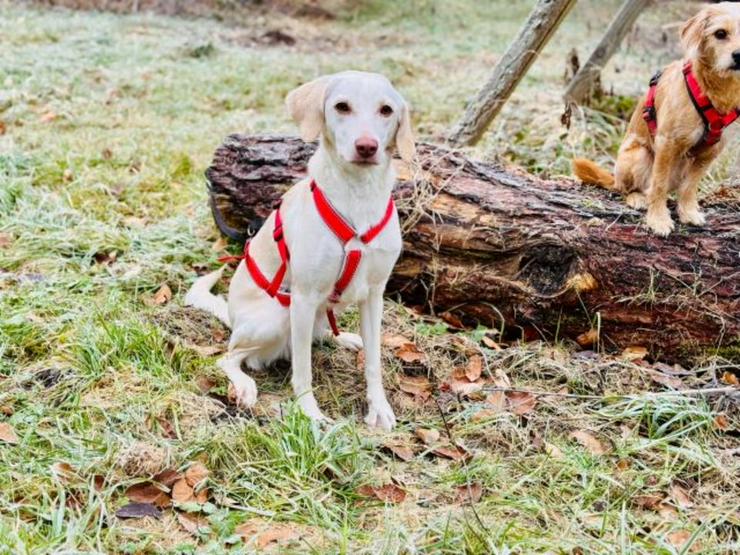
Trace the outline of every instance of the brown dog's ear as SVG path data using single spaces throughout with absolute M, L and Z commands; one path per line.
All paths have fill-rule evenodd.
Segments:
M 402 160 L 408 163 L 412 161 L 416 151 L 414 135 L 411 126 L 410 111 L 408 105 L 404 104 L 396 135 L 396 146 Z
M 288 111 L 295 122 L 299 125 L 301 136 L 304 141 L 315 141 L 321 133 L 324 123 L 324 103 L 326 92 L 331 76 L 323 76 L 305 84 L 290 92 L 286 98 L 286 104 Z
M 703 39 L 703 35 L 709 15 L 706 10 L 702 10 L 686 22 L 682 28 L 681 33 L 681 42 L 685 52 L 689 58 L 695 58 L 699 53 Z

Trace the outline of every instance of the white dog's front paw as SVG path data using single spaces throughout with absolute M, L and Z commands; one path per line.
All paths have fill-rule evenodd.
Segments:
M 373 395 L 369 400 L 368 412 L 364 422 L 369 426 L 379 428 L 389 431 L 395 427 L 396 423 L 396 418 L 393 410 L 384 395 Z
M 235 399 L 238 406 L 245 409 L 251 409 L 257 403 L 257 387 L 255 382 L 252 378 L 245 374 L 242 373 L 234 379 L 233 377 L 231 382 L 234 388 Z
M 335 337 L 335 339 L 339 345 L 349 350 L 354 351 L 358 351 L 363 348 L 363 341 L 360 335 L 352 333 L 344 332 L 340 332 L 338 336 Z
M 667 236 L 674 230 L 675 225 L 667 208 L 654 211 L 648 211 L 646 219 L 646 223 L 651 230 L 657 235 L 662 236 Z
M 312 393 L 308 393 L 301 396 L 297 399 L 298 404 L 304 414 L 313 420 L 320 422 L 329 422 L 333 421 L 322 413 L 315 398 Z

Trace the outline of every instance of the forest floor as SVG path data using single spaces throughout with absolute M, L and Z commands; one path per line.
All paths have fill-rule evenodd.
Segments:
M 712 357 L 679 367 L 645 359 L 639 349 L 614 354 L 590 352 L 564 342 L 499 345 L 486 329 L 461 332 L 388 300 L 384 322 L 385 382 L 400 424 L 391 434 L 370 430 L 362 423 L 363 382 L 356 355 L 327 344 L 316 349 L 314 370 L 319 403 L 336 423 L 320 430 L 293 408 L 286 364 L 255 374 L 262 398 L 254 414 L 236 410 L 215 363 L 229 332 L 205 314 L 182 307 L 182 297 L 199 270 L 214 268 L 223 249 L 207 208 L 203 173 L 216 146 L 230 133 L 295 133 L 282 107 L 287 91 L 314 76 L 352 67 L 385 73 L 410 100 L 419 137 L 438 141 L 464 108 L 526 16 L 533 2 L 455 0 L 451 2 L 343 2 L 338 17 L 294 17 L 276 11 L 240 12 L 233 20 L 70 11 L 0 1 L 0 553 L 173 553 L 274 550 L 283 553 L 729 553 L 740 549 L 740 419 L 736 397 L 685 393 L 737 379 L 730 363 Z M 655 69 L 678 56 L 677 24 L 696 8 L 691 2 L 661 2 L 646 14 L 603 75 L 607 95 L 592 108 L 575 110 L 569 128 L 563 127 L 561 93 L 572 46 L 585 59 L 619 2 L 580 1 L 473 155 L 520 165 L 539 175 L 567 175 L 574 154 L 607 162 L 614 157 L 629 112 Z M 704 189 L 737 175 L 737 140 L 704 181 Z M 345 314 L 345 327 L 356 327 L 356 313 Z

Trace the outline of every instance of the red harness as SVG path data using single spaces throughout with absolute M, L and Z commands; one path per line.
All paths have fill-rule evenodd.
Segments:
M 283 234 L 283 226 L 279 203 L 275 210 L 275 222 L 273 234 L 281 260 L 281 264 L 271 281 L 266 278 L 249 252 L 249 241 L 245 245 L 243 255 L 219 258 L 220 263 L 244 259 L 247 269 L 255 284 L 285 307 L 290 305 L 290 293 L 282 288 L 290 257 L 289 250 Z M 313 179 L 310 185 L 315 206 L 324 222 L 344 246 L 355 237 L 364 244 L 368 244 L 380 234 L 389 222 L 395 212 L 395 205 L 392 198 L 389 199 L 385 213 L 382 220 L 360 235 L 331 204 Z M 336 304 L 351 282 L 359 266 L 362 256 L 362 250 L 352 249 L 346 252 L 340 274 L 328 299 L 330 305 Z M 330 306 L 326 313 L 334 335 L 340 335 L 333 310 Z
M 692 70 L 691 60 L 684 63 L 683 72 L 686 85 L 689 95 L 704 124 L 704 132 L 702 138 L 691 150 L 690 154 L 696 154 L 718 143 L 721 139 L 724 129 L 740 117 L 740 108 L 726 114 L 719 112 L 704 93 Z M 655 104 L 657 86 L 662 72 L 658 72 L 650 81 L 650 87 L 648 91 L 643 112 L 643 118 L 646 122 L 652 137 L 656 136 L 658 125 Z

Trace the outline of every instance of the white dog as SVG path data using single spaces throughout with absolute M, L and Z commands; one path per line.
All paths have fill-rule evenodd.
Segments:
M 303 140 L 310 141 L 320 138 L 320 146 L 309 162 L 308 177 L 295 185 L 284 195 L 280 207 L 270 215 L 261 229 L 245 247 L 245 258 L 239 264 L 230 284 L 228 302 L 210 293 L 223 269 L 197 279 L 185 298 L 186 303 L 212 312 L 233 329 L 227 353 L 218 363 L 233 383 L 239 405 L 250 408 L 258 399 L 254 380 L 241 371 L 241 362 L 254 369 L 289 355 L 292 361 L 292 385 L 300 407 L 310 418 L 325 419 L 313 395 L 311 351 L 313 340 L 327 336 L 331 327 L 338 342 L 348 348 L 365 348 L 368 411 L 366 424 L 391 430 L 396 420 L 382 385 L 381 360 L 381 324 L 384 288 L 402 247 L 398 217 L 390 196 L 396 176 L 391 163 L 391 151 L 395 143 L 403 160 L 410 161 L 416 151 L 406 102 L 385 77 L 377 74 L 350 71 L 322 77 L 291 91 L 286 101 L 289 112 L 300 127 Z M 337 332 L 333 315 L 351 303 L 359 303 L 361 336 Z

